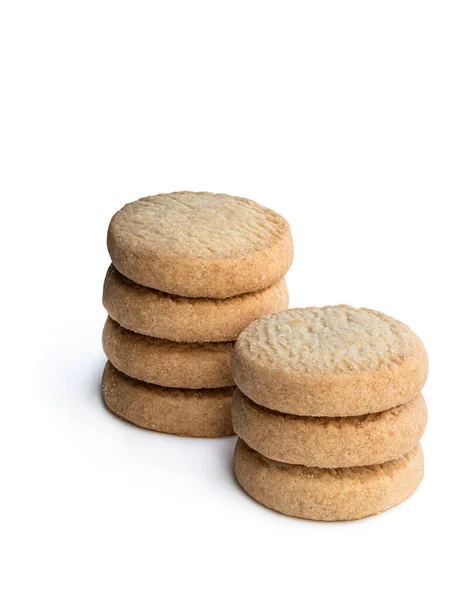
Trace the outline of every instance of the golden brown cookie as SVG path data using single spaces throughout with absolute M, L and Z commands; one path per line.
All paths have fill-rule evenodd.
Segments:
M 210 343 L 181 343 L 142 335 L 125 329 L 108 317 L 104 327 L 102 340 L 104 352 L 111 363 L 120 371 L 131 377 L 160 386 L 186 388 L 215 388 L 233 385 L 230 369 L 230 358 L 234 342 Z
M 219 437 L 232 434 L 231 409 L 232 387 L 213 389 L 193 390 L 163 387 L 149 384 L 130 378 L 117 370 L 108 362 L 103 370 L 102 389 L 104 402 L 111 412 L 128 421 L 141 427 L 161 432 L 190 437 Z
M 401 457 L 412 449 L 422 436 L 427 422 L 427 409 L 423 396 L 419 393 L 409 402 L 380 413 L 351 417 L 310 417 L 287 415 L 257 405 L 236 389 L 233 396 L 232 413 L 234 431 L 252 448 L 264 456 L 277 461 L 293 464 L 324 468 L 349 467 L 378 464 Z
M 321 308 L 294 309 L 261 318 L 253 323 L 241 333 L 235 345 L 231 365 L 234 381 L 244 394 L 257 403 L 271 409 L 290 414 L 314 416 L 351 416 L 383 411 L 408 401 L 421 390 L 426 380 L 428 369 L 427 354 L 421 341 L 406 325 L 382 313 L 364 308 L 357 309 L 349 306 L 329 306 Z
M 103 294 L 103 303 L 110 316 L 121 325 L 127 329 L 144 334 L 180 342 L 215 342 L 235 340 L 241 331 L 260 316 L 288 308 L 288 291 L 286 282 L 282 280 L 263 290 L 226 299 L 188 298 L 168 294 L 136 284 L 122 275 L 111 265 L 105 278 Z
M 403 457 L 379 465 L 334 469 L 324 469 L 281 463 L 264 457 L 239 439 L 236 448 L 234 460 L 234 470 L 239 483 L 250 496 L 260 503 L 274 510 L 287 515 L 313 520 L 330 521 L 353 520 L 380 513 L 402 502 L 416 490 L 423 478 L 424 464 L 422 449 L 419 443 Z
M 177 192 L 146 197 L 126 205 L 112 217 L 108 233 L 108 248 L 112 261 L 119 272 L 139 284 L 172 294 L 189 297 L 223 298 L 264 289 L 282 279 L 292 263 L 293 247 L 289 224 L 280 215 L 250 200 L 233 196 L 203 192 Z

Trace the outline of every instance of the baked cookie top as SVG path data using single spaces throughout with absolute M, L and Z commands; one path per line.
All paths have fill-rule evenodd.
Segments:
M 406 402 L 423 387 L 427 374 L 427 357 L 423 344 L 411 329 L 399 321 L 377 311 L 341 305 L 318 308 L 292 309 L 258 319 L 241 333 L 235 347 L 232 364 L 234 379 L 241 390 L 257 403 L 282 412 L 319 416 L 343 416 L 378 412 Z
M 293 309 L 262 318 L 253 323 L 241 336 L 239 345 L 248 345 L 252 360 L 278 365 L 285 369 L 292 369 L 313 374 L 328 372 L 334 373 L 373 369 L 378 369 L 383 365 L 399 361 L 416 347 L 420 347 L 419 338 L 404 324 L 382 313 L 363 308 L 358 309 L 348 306 L 329 306 L 320 308 Z
M 292 241 L 288 223 L 280 215 L 250 200 L 233 196 L 203 192 L 177 192 L 150 196 L 124 206 L 111 220 L 108 235 L 108 246 L 113 263 L 119 271 L 137 283 L 170 293 L 192 297 L 226 297 L 262 289 L 282 278 L 292 262 Z

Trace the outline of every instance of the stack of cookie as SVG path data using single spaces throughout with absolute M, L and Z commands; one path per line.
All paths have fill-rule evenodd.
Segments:
M 422 342 L 406 325 L 379 312 L 345 306 L 332 306 L 321 308 L 295 309 L 260 318 L 249 326 L 238 338 L 232 357 L 233 378 L 237 386 L 233 401 L 233 426 L 239 437 L 234 462 L 236 476 L 244 490 L 261 504 L 288 515 L 316 520 L 332 521 L 357 519 L 381 512 L 401 502 L 415 491 L 423 477 L 423 456 L 419 441 L 426 427 L 427 411 L 421 391 L 427 377 L 428 359 Z
M 103 303 L 109 315 L 103 331 L 103 347 L 109 361 L 104 370 L 102 386 L 104 401 L 113 413 L 144 428 L 180 435 L 198 437 L 215 437 L 232 434 L 231 403 L 234 388 L 230 370 L 230 361 L 234 340 L 245 327 L 258 317 L 288 308 L 288 292 L 284 277 L 292 262 L 293 248 L 289 225 L 281 216 L 249 200 L 220 194 L 181 192 L 147 197 L 127 205 L 112 217 L 108 233 L 108 247 L 112 262 L 104 283 Z

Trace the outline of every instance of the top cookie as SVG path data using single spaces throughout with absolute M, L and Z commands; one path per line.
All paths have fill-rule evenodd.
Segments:
M 126 205 L 111 219 L 108 234 L 108 249 L 114 265 L 123 275 L 140 284 L 179 296 L 223 298 L 263 289 L 282 279 L 290 266 L 293 258 L 293 245 L 289 226 L 286 220 L 274 212 L 247 199 L 220 194 L 185 192 L 177 192 L 147 197 Z
M 363 308 L 358 309 L 347 306 L 329 306 L 321 308 L 292 309 L 258 319 L 246 328 L 240 335 L 234 349 L 231 366 L 234 380 L 243 393 L 257 403 L 271 409 L 290 414 L 316 416 L 351 416 L 383 411 L 406 402 L 422 389 L 427 377 L 428 359 L 422 342 L 406 325 L 382 313 Z

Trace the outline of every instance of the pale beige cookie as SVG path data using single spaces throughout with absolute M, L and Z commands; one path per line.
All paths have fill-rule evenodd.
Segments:
M 383 411 L 408 401 L 421 390 L 426 380 L 428 369 L 428 359 L 422 342 L 406 325 L 382 313 L 364 308 L 357 309 L 349 306 L 329 306 L 321 308 L 294 309 L 261 318 L 253 323 L 241 333 L 235 345 L 231 365 L 234 381 L 244 394 L 257 403 L 271 409 L 291 414 L 315 416 L 351 416 Z
M 146 383 L 130 378 L 117 370 L 108 362 L 103 370 L 102 389 L 104 402 L 111 412 L 128 421 L 141 427 L 161 432 L 190 437 L 205 437 L 209 438 L 225 436 L 233 433 L 231 418 L 231 403 L 233 387 L 213 389 L 194 390 L 162 387 Z
M 289 224 L 280 215 L 252 201 L 227 195 L 204 192 L 177 192 L 147 197 L 126 205 L 112 217 L 108 232 L 108 249 L 115 267 L 128 278 L 143 285 L 172 294 L 189 297 L 223 298 L 263 289 L 282 279 L 292 263 L 293 247 Z
M 152 336 L 182 342 L 215 342 L 235 340 L 243 329 L 260 316 L 288 308 L 288 289 L 284 279 L 263 290 L 226 299 L 188 298 L 168 294 L 136 284 L 122 275 L 111 265 L 105 278 L 103 294 L 103 303 L 110 316 L 126 329 Z
M 401 457 L 412 449 L 422 436 L 427 422 L 427 408 L 421 393 L 407 403 L 380 413 L 351 417 L 310 417 L 287 415 L 257 405 L 236 389 L 233 397 L 232 414 L 234 431 L 252 448 L 264 456 L 277 461 L 308 466 L 326 468 L 349 467 L 378 464 Z
M 260 503 L 283 514 L 312 520 L 329 521 L 353 520 L 380 513 L 402 502 L 416 490 L 423 478 L 424 464 L 422 449 L 419 443 L 403 457 L 379 465 L 334 469 L 324 469 L 281 463 L 264 457 L 239 439 L 236 448 L 234 459 L 234 470 L 239 483 L 250 496 Z
M 125 329 L 108 317 L 104 327 L 102 339 L 104 352 L 111 363 L 120 371 L 131 377 L 150 383 L 168 387 L 191 388 L 217 388 L 233 385 L 230 369 L 230 358 L 234 342 L 208 343 L 181 343 L 142 335 Z

